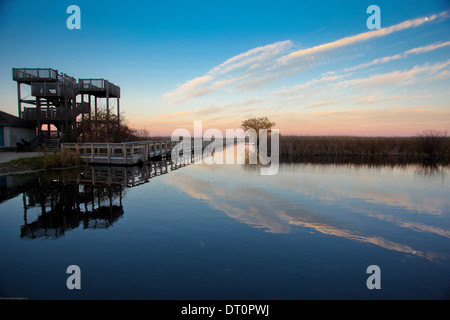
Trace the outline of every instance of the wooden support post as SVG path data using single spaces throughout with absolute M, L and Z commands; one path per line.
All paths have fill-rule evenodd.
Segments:
M 95 137 L 97 140 L 98 136 L 98 115 L 97 102 L 97 98 L 95 95 L 95 113 L 94 117 L 95 121 Z
M 37 109 L 36 107 L 37 117 L 37 133 L 39 134 L 41 131 L 41 111 L 40 98 L 38 97 L 36 97 L 36 103 Z
M 120 127 L 120 107 L 119 100 L 120 100 L 118 96 L 117 98 L 117 112 L 118 124 Z
M 107 80 L 104 80 L 104 84 L 106 87 L 106 107 L 107 111 L 106 118 L 106 132 L 108 141 L 109 141 L 110 129 L 110 118 L 109 101 L 109 84 Z
M 65 118 L 64 127 L 64 140 L 66 141 L 70 141 L 68 140 L 69 130 L 69 109 L 67 96 L 67 92 L 65 92 L 64 99 L 64 120 Z
M 89 110 L 89 115 L 88 119 L 91 120 L 91 94 L 88 95 Z
M 22 114 L 21 101 L 21 83 L 19 82 L 17 82 L 18 99 L 18 117 L 21 118 L 22 118 Z
M 84 106 L 84 99 L 85 101 L 84 96 L 86 95 L 82 94 L 81 108 L 82 116 L 82 122 L 84 122 L 84 111 L 85 113 Z

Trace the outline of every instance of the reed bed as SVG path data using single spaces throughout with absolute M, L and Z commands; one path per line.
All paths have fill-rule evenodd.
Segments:
M 76 167 L 82 165 L 80 157 L 75 154 L 65 150 L 58 152 L 45 152 L 41 155 L 35 157 L 31 157 L 21 158 L 4 163 L 0 163 L 0 173 L 5 173 L 26 171 L 31 170 L 47 170 L 63 168 L 67 168 Z
M 82 164 L 80 156 L 73 153 L 67 150 L 63 150 L 58 152 L 45 152 L 43 156 L 38 160 L 40 162 L 43 169 L 49 169 L 64 168 L 78 166 Z
M 450 159 L 450 137 L 441 137 L 438 144 L 430 151 L 427 147 L 428 141 L 423 141 L 416 137 L 369 137 L 347 136 L 280 136 L 280 155 L 303 156 L 406 156 L 410 157 L 425 156 L 435 156 L 439 158 L 446 159 Z

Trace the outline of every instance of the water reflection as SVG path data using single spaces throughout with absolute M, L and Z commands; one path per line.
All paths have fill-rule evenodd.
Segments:
M 186 157 L 176 164 L 165 160 L 150 162 L 141 166 L 132 167 L 90 166 L 82 170 L 68 171 L 42 176 L 14 176 L 2 177 L 1 183 L 0 202 L 22 195 L 24 222 L 20 229 L 20 237 L 25 239 L 48 238 L 57 238 L 64 236 L 66 232 L 81 227 L 85 229 L 106 229 L 114 225 L 124 214 L 122 200 L 128 188 L 138 186 L 149 182 L 151 178 L 166 174 L 191 164 L 195 159 L 191 157 Z M 35 211 L 39 211 L 37 218 L 33 218 Z
M 368 244 L 400 253 L 409 254 L 432 260 L 437 259 L 446 260 L 450 258 L 448 250 L 450 235 L 449 214 L 450 202 L 445 192 L 447 184 L 445 178 L 448 174 L 448 167 L 440 165 L 431 167 L 427 164 L 404 162 L 395 164 L 385 165 L 383 159 L 378 162 L 352 161 L 346 160 L 337 164 L 329 161 L 317 162 L 292 162 L 282 164 L 276 176 L 260 176 L 256 166 L 247 164 L 240 166 L 216 166 L 200 165 L 195 167 L 196 173 L 187 175 L 183 173 L 167 177 L 166 182 L 176 187 L 192 197 L 207 203 L 213 209 L 223 212 L 230 217 L 248 225 L 272 233 L 285 234 L 298 231 L 298 226 L 328 236 L 332 236 Z
M 188 156 L 176 164 L 166 161 L 151 162 L 139 167 L 123 167 L 93 166 L 81 171 L 62 174 L 52 178 L 36 178 L 32 181 L 22 178 L 21 182 L 1 193 L 3 199 L 14 197 L 14 190 L 23 196 L 24 223 L 21 229 L 21 237 L 29 239 L 42 238 L 57 238 L 76 228 L 90 229 L 109 228 L 124 216 L 122 200 L 127 190 L 147 183 L 156 176 L 164 176 L 163 183 L 174 187 L 188 195 L 195 202 L 188 202 L 194 206 L 196 200 L 207 204 L 210 208 L 219 211 L 240 222 L 269 233 L 284 234 L 296 232 L 301 228 L 324 235 L 342 238 L 428 259 L 449 259 L 449 251 L 441 249 L 449 245 L 450 233 L 449 209 L 450 201 L 445 192 L 448 188 L 447 178 L 449 171 L 448 166 L 418 162 L 403 162 L 386 164 L 386 159 L 366 162 L 361 159 L 341 159 L 338 163 L 323 159 L 312 162 L 306 159 L 281 163 L 278 174 L 271 176 L 260 176 L 257 165 L 209 165 L 198 163 L 199 159 Z M 28 211 L 40 209 L 39 217 L 33 219 Z M 187 170 L 177 170 L 195 162 L 198 164 Z M 225 157 L 218 152 L 210 157 Z M 235 153 L 236 158 L 246 156 Z
M 24 219 L 24 223 L 21 227 L 21 238 L 33 239 L 40 238 L 57 238 L 63 236 L 67 231 L 75 229 L 82 225 L 83 229 L 101 229 L 108 228 L 123 216 L 124 212 L 122 204 L 122 199 L 124 190 L 122 186 L 110 186 L 82 185 L 75 183 L 69 183 L 61 181 L 52 181 L 38 180 L 33 188 L 23 193 Z M 30 222 L 28 215 L 31 208 L 37 208 L 41 210 L 36 220 Z

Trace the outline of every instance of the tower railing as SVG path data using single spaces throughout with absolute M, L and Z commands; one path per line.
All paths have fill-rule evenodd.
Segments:
M 44 81 L 45 82 L 54 82 L 58 81 L 58 71 L 50 68 L 43 69 L 39 68 L 13 68 L 13 80 L 20 82 L 36 82 L 36 81 L 40 82 Z
M 104 92 L 108 92 L 109 96 L 112 97 L 120 97 L 120 87 L 117 86 L 107 80 L 103 79 L 79 79 L 78 81 L 80 88 L 80 93 L 89 93 Z

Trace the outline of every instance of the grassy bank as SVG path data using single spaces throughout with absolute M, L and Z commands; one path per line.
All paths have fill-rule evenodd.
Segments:
M 51 152 L 45 153 L 41 156 L 22 158 L 3 163 L 0 164 L 0 173 L 5 173 L 25 171 L 36 170 L 49 170 L 53 169 L 73 167 L 81 165 L 82 163 L 79 157 L 67 151 L 60 152 Z
M 364 137 L 342 136 L 280 136 L 280 155 L 285 156 L 360 156 L 371 157 L 378 156 L 423 157 L 432 156 L 441 159 L 450 159 L 450 137 L 439 137 L 435 139 L 426 139 L 422 137 Z

